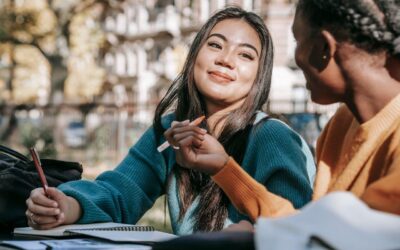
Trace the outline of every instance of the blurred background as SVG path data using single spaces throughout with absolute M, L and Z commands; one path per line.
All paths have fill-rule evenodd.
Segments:
M 84 178 L 93 179 L 101 172 L 115 167 L 129 149 L 151 123 L 156 105 L 180 70 L 192 40 L 203 23 L 216 11 L 228 5 L 235 5 L 258 14 L 264 19 L 273 37 L 275 49 L 275 58 L 270 99 L 264 110 L 278 116 L 302 134 L 312 149 L 323 126 L 336 109 L 337 105 L 321 106 L 312 103 L 305 88 L 305 80 L 293 59 L 295 44 L 291 31 L 295 1 L 283 0 L 90 0 L 0 0 L 0 143 L 27 155 L 29 147 L 35 146 L 42 157 L 81 162 L 84 167 Z M 153 209 L 147 213 L 140 223 L 153 225 L 160 229 L 171 230 L 164 222 L 163 200 L 159 199 Z

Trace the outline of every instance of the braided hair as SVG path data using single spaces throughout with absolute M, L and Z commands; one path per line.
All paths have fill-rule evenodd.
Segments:
M 314 30 L 324 28 L 332 32 L 339 41 L 351 41 L 357 46 L 370 52 L 375 52 L 385 50 L 393 55 L 400 56 L 400 0 L 306 0 L 299 0 L 298 9 L 302 11 Z

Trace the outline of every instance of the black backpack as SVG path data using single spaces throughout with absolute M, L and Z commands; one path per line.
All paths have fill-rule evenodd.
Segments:
M 7 147 L 0 145 L 0 231 L 7 232 L 12 230 L 13 228 L 27 226 L 27 222 L 25 214 L 26 208 L 25 200 L 29 197 L 31 190 L 41 186 L 40 179 L 33 162 L 25 156 Z M 75 162 L 70 162 L 48 159 L 40 159 L 49 186 L 55 187 L 65 182 L 80 179 L 82 172 L 82 164 Z

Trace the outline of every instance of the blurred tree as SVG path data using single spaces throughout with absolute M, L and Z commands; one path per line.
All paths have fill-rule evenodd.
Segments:
M 17 104 L 28 103 L 43 104 L 52 103 L 52 93 L 59 91 L 69 98 L 79 102 L 87 102 L 93 100 L 93 96 L 100 94 L 101 88 L 104 81 L 104 71 L 99 65 L 99 56 L 105 40 L 100 23 L 105 11 L 109 6 L 108 1 L 94 0 L 71 0 L 67 1 L 59 0 L 1 0 L 0 5 L 0 103 Z
M 21 1 L 3 0 L 0 6 L 0 75 L 7 84 L 9 93 L 4 94 L 0 93 L 3 98 L 7 98 L 8 103 L 12 102 L 17 104 L 26 103 L 47 103 L 51 89 L 50 78 L 50 65 L 46 56 L 55 53 L 55 39 L 56 35 L 57 19 L 53 11 L 50 9 L 46 0 L 28 1 Z
M 65 97 L 71 100 L 90 102 L 93 98 L 101 93 L 102 87 L 105 80 L 105 70 L 97 64 L 101 58 L 101 50 L 105 43 L 105 35 L 101 27 L 100 22 L 103 17 L 104 9 L 108 6 L 104 1 L 100 2 L 92 1 L 86 1 L 85 4 L 78 5 L 76 14 L 70 19 L 70 23 L 68 27 L 70 35 L 69 39 L 70 45 L 70 55 L 67 61 L 68 72 L 68 76 L 66 80 L 64 89 Z

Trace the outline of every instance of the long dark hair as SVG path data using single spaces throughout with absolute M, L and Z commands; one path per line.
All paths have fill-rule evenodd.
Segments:
M 326 28 L 340 41 L 351 41 L 357 46 L 370 52 L 375 52 L 385 50 L 394 55 L 400 56 L 400 0 L 305 0 L 300 0 L 298 4 L 297 10 L 302 11 L 303 15 L 314 29 Z
M 258 34 L 262 46 L 257 77 L 243 105 L 227 115 L 225 124 L 218 139 L 228 153 L 238 162 L 242 162 L 250 127 L 253 123 L 256 111 L 261 109 L 268 99 L 273 62 L 273 49 L 271 37 L 262 19 L 254 13 L 248 12 L 236 7 L 229 7 L 216 13 L 205 23 L 196 36 L 191 46 L 182 71 L 174 81 L 156 109 L 154 120 L 154 128 L 158 142 L 165 130 L 161 123 L 161 116 L 173 109 L 177 120 L 180 121 L 188 119 L 192 120 L 206 113 L 206 109 L 201 97 L 194 83 L 194 67 L 196 58 L 213 27 L 219 22 L 226 19 L 240 19 L 246 21 Z M 176 175 L 179 188 L 180 208 L 180 219 L 182 219 L 187 210 L 197 196 L 200 198 L 194 226 L 194 231 L 212 231 L 221 230 L 228 214 L 227 209 L 229 201 L 221 189 L 206 175 L 199 172 L 175 166 L 173 171 Z

